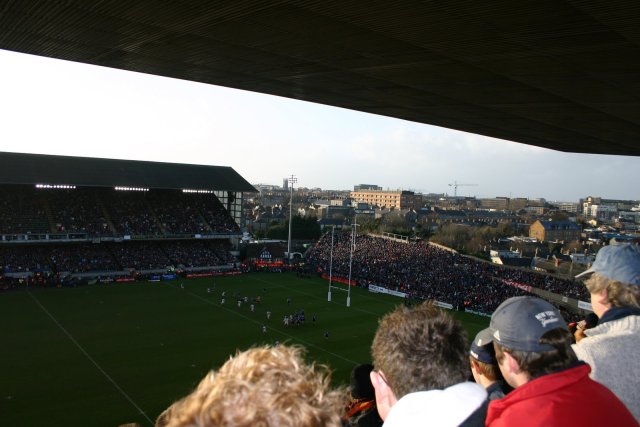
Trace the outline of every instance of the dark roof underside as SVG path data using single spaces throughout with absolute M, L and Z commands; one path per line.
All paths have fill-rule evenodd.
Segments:
M 44 184 L 71 185 L 93 187 L 111 187 L 118 186 L 160 189 L 180 189 L 213 190 L 244 192 L 256 192 L 254 188 L 231 167 L 209 166 L 141 161 L 122 160 L 12 153 L 0 153 L 0 184 Z
M 612 154 L 640 155 L 640 4 L 637 0 L 581 0 L 496 1 L 454 0 L 440 2 L 416 0 L 328 0 L 318 1 L 216 0 L 162 1 L 158 0 L 52 1 L 4 1 L 0 7 L 0 48 L 32 54 L 255 91 L 400 118 L 563 151 Z

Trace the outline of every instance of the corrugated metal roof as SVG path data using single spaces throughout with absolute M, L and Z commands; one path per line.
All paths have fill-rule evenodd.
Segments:
M 633 0 L 539 0 L 534 2 L 453 0 L 442 2 L 415 0 L 371 0 L 363 3 L 353 0 L 225 0 L 213 1 L 109 0 L 97 2 L 81 0 L 25 0 L 4 2 L 0 7 L 0 48 L 56 58 L 249 90 L 369 112 L 565 151 L 612 154 L 640 155 L 640 2 Z
M 245 192 L 256 192 L 255 188 L 250 184 L 231 167 L 197 165 L 170 163 L 78 157 L 0 152 L 0 184 L 43 184 L 70 185 L 96 187 L 113 187 L 118 186 L 163 189 L 180 189 L 215 190 Z

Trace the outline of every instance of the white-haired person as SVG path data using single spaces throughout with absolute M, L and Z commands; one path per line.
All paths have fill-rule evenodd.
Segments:
M 273 427 L 341 427 L 341 416 L 348 399 L 346 389 L 331 389 L 329 372 L 326 367 L 306 363 L 304 359 L 304 348 L 297 346 L 276 345 L 259 347 L 240 352 L 226 362 L 219 370 L 210 372 L 190 395 L 175 403 L 160 415 L 156 423 L 157 427 L 248 427 L 252 426 Z
M 640 247 L 634 244 L 614 244 L 604 247 L 599 251 L 591 268 L 576 277 L 587 277 L 584 283 L 591 296 L 592 309 L 599 319 L 598 325 L 590 329 L 578 328 L 575 334 L 577 343 L 572 346 L 579 359 L 588 363 L 591 367 L 591 378 L 605 385 L 619 397 L 640 423 Z

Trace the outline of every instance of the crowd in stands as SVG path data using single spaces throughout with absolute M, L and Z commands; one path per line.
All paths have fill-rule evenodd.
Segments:
M 0 234 L 85 233 L 89 236 L 114 236 L 135 235 L 148 236 L 210 234 L 238 234 L 241 230 L 225 208 L 213 194 L 185 193 L 177 190 L 123 191 L 107 188 L 39 189 L 25 185 L 1 185 L 0 190 L 3 196 L 0 202 Z
M 104 204 L 109 207 L 111 221 L 115 229 L 119 231 L 122 235 L 134 235 L 157 236 L 162 234 L 159 223 L 154 218 L 151 211 L 148 207 L 147 196 L 147 192 L 121 192 L 109 191 L 101 194 L 101 198 Z
M 109 234 L 109 227 L 105 212 L 100 201 L 96 198 L 96 193 L 90 189 L 78 188 L 80 189 L 61 191 L 49 191 L 41 190 L 38 195 L 44 206 L 48 207 L 55 227 L 55 232 L 80 233 L 86 233 L 90 235 L 98 235 Z
M 152 270 L 165 268 L 171 264 L 171 262 L 167 255 L 163 252 L 159 246 L 150 242 L 129 242 L 125 245 L 113 245 L 113 254 L 118 263 L 122 266 L 124 270 L 134 270 L 138 271 L 147 270 Z
M 6 273 L 35 272 L 40 271 L 78 273 L 96 272 L 161 270 L 169 266 L 190 268 L 197 267 L 206 267 L 227 264 L 232 261 L 228 240 L 221 242 L 213 240 L 202 241 L 194 240 L 174 240 L 170 241 L 140 241 L 88 243 L 52 244 L 24 244 L 0 245 L 0 265 Z
M 160 247 L 170 260 L 173 265 L 181 265 L 188 268 L 211 265 L 211 260 L 215 260 L 215 265 L 228 263 L 231 262 L 230 250 L 230 246 L 221 243 L 214 245 L 207 241 L 172 241 L 168 242 L 159 242 Z
M 518 282 L 528 284 L 536 288 L 563 295 L 572 298 L 584 300 L 588 299 L 588 294 L 584 288 L 580 283 L 574 281 L 566 280 L 546 274 L 539 274 L 524 270 L 494 267 L 499 273 L 501 277 Z
M 1 186 L 2 196 L 0 199 L 0 234 L 27 233 L 25 232 L 42 233 L 50 231 L 50 227 L 44 207 L 36 197 L 36 189 L 30 186 L 26 188 L 23 186 Z
M 58 245 L 49 248 L 48 255 L 50 261 L 51 269 L 55 272 L 60 272 L 83 273 L 94 271 L 111 271 L 118 270 L 119 267 L 107 246 L 87 243 L 82 244 Z
M 165 233 L 173 234 L 205 233 L 210 231 L 210 227 L 206 223 L 200 212 L 189 203 L 185 203 L 186 196 L 182 194 L 178 197 L 172 193 L 160 193 L 157 198 L 151 199 L 151 206 L 157 217 Z
M 0 267 L 3 267 L 5 273 L 12 273 L 28 271 L 39 271 L 51 269 L 51 258 L 48 256 L 51 249 L 43 246 L 21 245 L 12 245 L 10 246 L 0 245 Z
M 0 234 L 5 242 L 0 247 L 0 265 L 6 273 L 35 272 L 39 271 L 81 273 L 132 270 L 158 270 L 172 265 L 190 268 L 222 265 L 232 261 L 229 245 L 217 240 L 198 241 L 176 240 L 175 237 L 185 238 L 200 234 L 239 234 L 239 227 L 214 194 L 186 193 L 176 190 L 120 191 L 110 188 L 37 188 L 32 185 L 0 185 Z M 52 243 L 57 239 L 68 236 L 84 238 L 86 242 L 96 239 L 113 238 L 120 240 L 126 236 L 157 239 L 153 241 L 138 241 L 82 243 Z
M 190 196 L 189 201 L 202 215 L 206 222 L 211 226 L 213 231 L 217 233 L 234 233 L 238 231 L 238 227 L 231 217 L 227 213 L 227 211 L 217 198 L 209 197 L 203 194 L 198 194 Z
M 421 299 L 433 299 L 451 304 L 455 307 L 462 305 L 471 310 L 487 313 L 492 312 L 500 302 L 510 297 L 527 294 L 522 289 L 506 284 L 526 285 L 545 289 L 568 296 L 588 300 L 588 295 L 581 284 L 532 272 L 508 268 L 477 260 L 423 242 L 413 243 L 406 243 L 364 235 L 357 235 L 351 268 L 351 279 L 360 284 L 373 284 L 397 291 L 406 293 L 411 297 Z M 347 232 L 334 235 L 332 272 L 334 276 L 348 278 L 351 246 L 351 234 Z M 324 235 L 309 254 L 308 259 L 312 266 L 322 273 L 328 273 L 331 254 L 331 235 Z

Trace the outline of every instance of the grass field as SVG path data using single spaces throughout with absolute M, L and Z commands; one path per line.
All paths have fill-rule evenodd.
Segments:
M 369 350 L 378 319 L 402 301 L 395 297 L 370 293 L 362 289 L 352 288 L 350 309 L 346 307 L 346 292 L 333 290 L 331 303 L 327 301 L 327 281 L 318 278 L 302 279 L 292 274 L 255 273 L 238 276 L 189 280 L 172 282 L 95 285 L 65 289 L 38 289 L 0 294 L 1 349 L 0 354 L 0 424 L 15 426 L 115 426 L 129 421 L 149 425 L 173 401 L 187 394 L 208 371 L 219 366 L 238 349 L 246 349 L 256 344 L 282 342 L 302 344 L 308 349 L 308 359 L 330 365 L 337 384 L 347 383 L 351 368 L 356 364 L 370 361 Z M 470 337 L 488 324 L 488 319 L 464 313 L 455 313 L 464 322 Z M 307 320 L 306 325 L 285 328 L 282 324 L 283 315 L 305 309 Z M 235 293 L 251 298 L 261 296 L 262 301 L 252 314 L 247 303 L 236 307 Z M 226 291 L 226 305 L 220 306 L 222 290 Z M 270 322 L 265 318 L 268 308 L 273 314 Z M 311 321 L 312 313 L 318 314 L 315 324 Z M 262 324 L 268 326 L 267 334 L 262 333 Z M 324 330 L 331 331 L 328 339 L 324 337 Z M 212 294 L 206 291 L 215 285 Z

